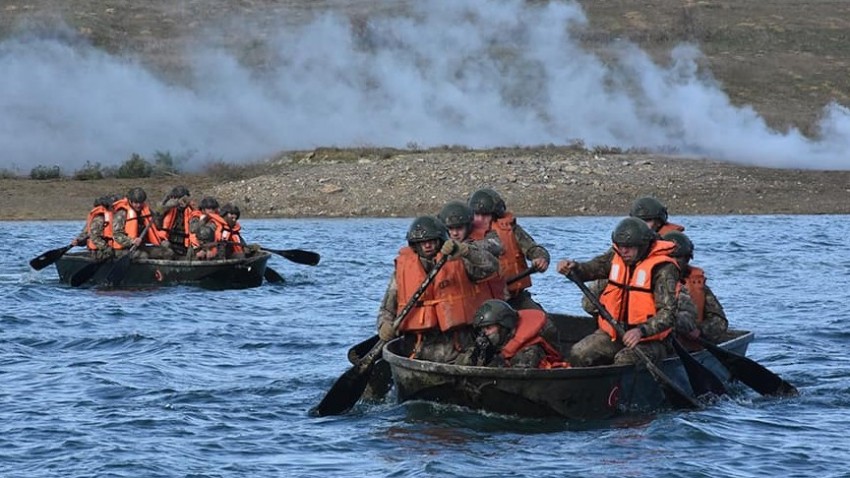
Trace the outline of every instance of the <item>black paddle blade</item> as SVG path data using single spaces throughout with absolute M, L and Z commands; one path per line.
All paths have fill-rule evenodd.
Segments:
M 50 250 L 31 260 L 29 263 L 32 268 L 38 271 L 52 264 L 61 257 L 74 246 L 68 245 L 66 246 Z
M 319 404 L 311 410 L 311 415 L 322 417 L 322 416 L 337 415 L 345 413 L 353 407 L 363 394 L 369 381 L 370 371 L 374 362 L 370 362 L 369 364 L 352 366 L 341 376 L 337 380 Z
M 132 250 L 115 261 L 106 277 L 105 284 L 107 287 L 111 287 L 121 282 L 128 271 L 132 260 Z
M 73 274 L 70 278 L 69 282 L 72 287 L 78 287 L 89 281 L 100 269 L 105 264 L 102 262 L 96 262 L 87 265 Z
M 267 266 L 264 272 L 264 276 L 267 281 L 271 283 L 280 284 L 284 283 L 285 281 L 284 277 L 274 270 L 268 267 Z
M 380 340 L 377 334 L 351 347 L 348 352 L 348 358 L 351 364 L 358 364 L 375 345 Z
M 701 396 L 710 393 L 719 396 L 727 394 L 726 388 L 722 382 L 715 374 L 702 364 L 687 351 L 674 336 L 672 340 L 674 348 L 681 359 L 687 373 L 690 384 L 696 396 Z
M 297 249 L 285 250 L 265 249 L 264 250 L 277 254 L 293 262 L 306 265 L 315 266 L 320 262 L 320 256 L 318 253 Z
M 750 387 L 762 395 L 781 396 L 797 396 L 799 393 L 795 387 L 768 369 L 753 360 L 722 348 L 706 340 L 701 338 L 700 342 L 711 353 L 729 370 L 733 377 Z

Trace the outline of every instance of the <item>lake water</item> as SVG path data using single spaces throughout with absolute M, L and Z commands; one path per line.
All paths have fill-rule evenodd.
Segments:
M 0 258 L 0 379 L 0 477 L 116 477 L 445 476 L 449 477 L 632 476 L 673 477 L 849 477 L 850 361 L 847 303 L 850 296 L 850 216 L 696 216 L 672 218 L 685 225 L 696 246 L 694 263 L 706 269 L 710 285 L 722 301 L 733 326 L 757 332 L 748 355 L 800 388 L 801 396 L 790 399 L 764 398 L 747 389 L 699 412 L 673 412 L 594 423 L 520 419 L 422 403 L 358 405 L 349 415 L 313 419 L 308 413 L 347 366 L 347 348 L 373 334 L 376 311 L 411 219 L 283 220 L 244 220 L 247 240 L 278 249 L 302 248 L 323 254 L 318 267 L 299 266 L 275 255 L 269 264 L 288 279 L 285 285 L 219 293 L 185 287 L 130 291 L 103 291 L 60 286 L 54 267 L 32 272 L 27 262 L 41 252 L 67 243 L 83 222 L 0 222 L 7 250 Z M 520 223 L 557 258 L 587 259 L 605 250 L 617 218 L 521 218 Z M 534 277 L 535 298 L 550 311 L 581 314 L 579 290 L 552 270 Z

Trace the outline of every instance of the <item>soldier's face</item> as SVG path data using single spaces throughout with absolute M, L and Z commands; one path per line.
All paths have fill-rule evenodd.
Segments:
M 482 228 L 486 230 L 489 230 L 492 219 L 492 214 L 483 214 L 475 213 L 474 215 L 473 226 L 476 228 Z
M 638 257 L 639 249 L 637 246 L 631 246 L 617 245 L 616 248 L 617 253 L 621 256 L 624 262 L 629 265 L 634 265 L 636 262 Z
M 456 226 L 454 227 L 448 227 L 449 236 L 450 238 L 458 241 L 462 241 L 466 239 L 467 227 L 465 226 Z
M 424 241 L 416 243 L 415 242 L 415 246 L 419 255 L 428 259 L 433 258 L 436 254 L 439 248 L 439 241 L 435 239 L 433 240 Z
M 132 202 L 132 201 L 129 203 L 132 209 L 133 208 L 136 212 L 141 211 L 143 207 L 143 203 L 137 202 Z
M 656 232 L 660 230 L 661 226 L 663 225 L 661 221 L 657 219 L 650 219 L 645 221 L 648 227 L 652 230 Z

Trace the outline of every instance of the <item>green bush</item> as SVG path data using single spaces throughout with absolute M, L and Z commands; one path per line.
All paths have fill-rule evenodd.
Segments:
M 153 176 L 171 176 L 179 174 L 175 159 L 172 156 L 170 152 L 164 152 L 158 151 L 154 153 Z
M 74 172 L 73 179 L 83 181 L 87 180 L 97 180 L 105 178 L 100 163 L 95 163 L 93 164 L 88 161 L 86 161 L 85 165 L 80 169 Z
M 39 165 L 31 170 L 30 174 L 30 178 L 36 180 L 40 180 L 57 179 L 61 177 L 61 169 L 57 166 L 53 166 L 49 167 L 47 166 Z
M 139 155 L 134 152 L 129 159 L 119 166 L 116 175 L 117 178 L 127 179 L 140 178 L 146 178 L 151 176 L 153 171 L 153 167 L 149 162 Z
M 3 168 L 1 169 L 0 170 L 0 179 L 15 179 L 19 177 L 19 175 L 15 172 L 9 169 Z

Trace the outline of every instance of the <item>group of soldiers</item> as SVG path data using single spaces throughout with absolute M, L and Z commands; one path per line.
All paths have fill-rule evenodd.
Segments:
M 71 241 L 71 245 L 85 245 L 95 260 L 100 261 L 108 260 L 116 256 L 130 253 L 139 258 L 201 260 L 240 258 L 259 250 L 259 246 L 246 244 L 241 235 L 240 212 L 238 206 L 228 203 L 221 207 L 214 197 L 204 197 L 198 205 L 192 201 L 189 190 L 184 186 L 175 186 L 165 198 L 160 209 L 154 212 L 148 204 L 146 191 L 138 186 L 130 189 L 125 196 L 107 195 L 96 199 L 81 233 Z
M 585 263 L 565 258 L 557 263 L 557 272 L 591 282 L 600 303 L 625 330 L 621 338 L 589 300 L 582 303 L 586 311 L 597 318 L 598 329 L 575 344 L 565 358 L 558 348 L 558 329 L 530 294 L 531 272 L 545 272 L 550 266 L 550 254 L 521 227 L 497 191 L 487 188 L 476 191 L 465 201 L 451 201 L 435 216 L 418 216 L 407 230 L 407 246 L 400 250 L 377 317 L 378 336 L 385 342 L 400 337 L 411 358 L 461 365 L 531 368 L 576 367 L 635 363 L 638 359 L 635 348 L 657 362 L 673 351 L 668 338 L 672 332 L 682 341 L 694 341 L 701 337 L 716 343 L 721 340 L 729 324 L 720 303 L 705 283 L 704 271 L 689 264 L 695 248 L 681 226 L 668 222 L 667 208 L 654 197 L 641 197 L 632 204 L 630 216 L 620 221 L 612 233 L 612 248 Z

